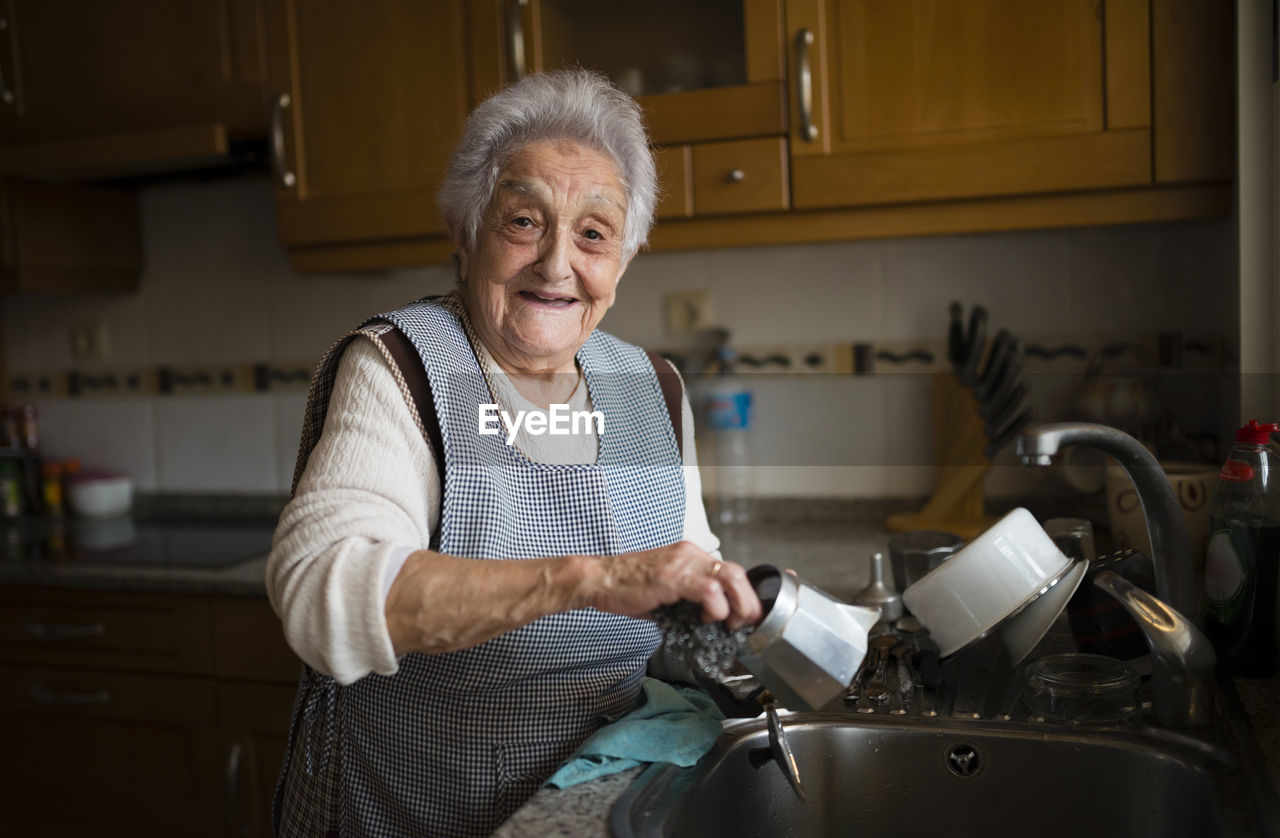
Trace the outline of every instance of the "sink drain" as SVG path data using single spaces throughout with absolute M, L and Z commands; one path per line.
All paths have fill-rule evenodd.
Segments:
M 948 770 L 957 777 L 971 777 L 979 772 L 983 764 L 983 760 L 980 752 L 976 746 L 968 743 L 957 743 L 950 746 L 945 753 L 944 762 Z

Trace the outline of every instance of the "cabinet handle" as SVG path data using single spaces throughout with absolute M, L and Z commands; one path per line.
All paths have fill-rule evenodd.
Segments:
M 65 624 L 49 624 L 32 621 L 26 621 L 23 627 L 26 634 L 47 639 L 70 639 L 103 636 L 106 632 L 105 624 L 99 622 L 95 623 L 77 625 Z
M 103 689 L 87 692 L 57 692 L 49 690 L 39 684 L 30 686 L 29 693 L 32 698 L 41 704 L 59 706 L 76 706 L 103 705 L 111 702 L 111 693 Z
M 239 773 L 245 749 L 241 743 L 235 742 L 230 746 L 224 769 L 224 777 L 227 800 L 227 811 L 229 828 L 228 832 L 232 835 L 248 834 L 248 830 L 242 828 L 239 819 L 238 793 L 239 787 Z
M 283 122 L 285 109 L 291 106 L 291 98 L 288 93 L 282 92 L 275 96 L 272 103 L 270 127 L 271 137 L 271 160 L 272 170 L 275 175 L 278 186 L 282 189 L 292 189 L 296 183 L 296 178 L 293 172 L 289 171 L 285 165 L 285 153 L 284 130 Z
M 515 81 L 525 78 L 527 68 L 523 28 L 523 9 L 527 6 L 528 0 L 508 0 L 507 20 L 509 36 L 509 57 Z
M 0 62 L 0 100 L 7 104 L 13 104 L 15 100 L 14 92 L 10 89 L 3 75 L 3 66 Z M 0 32 L 8 32 L 8 22 L 6 17 L 0 16 Z
M 809 50 L 815 40 L 812 31 L 806 28 L 799 31 L 796 38 L 796 58 L 797 70 L 796 74 L 797 96 L 801 124 L 800 135 L 805 141 L 813 142 L 818 137 L 818 130 L 812 119 L 813 96 L 812 89 L 812 77 Z
M 727 173 L 725 179 L 727 183 L 738 183 L 744 181 L 746 176 L 745 171 L 739 168 L 735 168 Z

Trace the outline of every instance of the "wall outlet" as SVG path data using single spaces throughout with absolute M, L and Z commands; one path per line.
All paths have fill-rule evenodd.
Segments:
M 74 324 L 71 328 L 71 353 L 73 361 L 103 361 L 109 359 L 109 346 L 108 329 L 105 321 L 93 321 L 93 322 Z
M 710 327 L 712 323 L 710 296 L 708 291 L 688 291 L 665 294 L 664 298 L 665 324 L 667 333 L 672 336 L 689 335 Z

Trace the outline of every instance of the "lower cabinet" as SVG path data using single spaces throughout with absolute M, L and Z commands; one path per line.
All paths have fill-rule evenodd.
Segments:
M 214 836 L 223 834 L 223 803 L 219 778 L 219 746 L 215 689 L 196 679 L 75 670 L 0 668 L 0 709 L 8 758 L 0 762 L 0 832 L 11 835 L 48 834 L 156 835 Z
M 0 740 L 6 744 L 6 759 L 0 762 L 0 835 L 47 836 L 269 836 L 271 798 L 282 761 L 300 664 L 289 652 L 266 598 L 182 596 L 115 592 L 15 590 L 0 588 Z M 146 643 L 138 626 L 167 627 Z

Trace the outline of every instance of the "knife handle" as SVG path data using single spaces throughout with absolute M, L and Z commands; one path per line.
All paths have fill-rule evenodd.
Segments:
M 963 320 L 963 305 L 958 301 L 951 301 L 950 306 L 950 323 L 948 333 L 948 359 L 956 373 L 960 373 L 965 347 L 965 342 Z
M 982 305 L 975 305 L 970 314 L 969 329 L 966 344 L 963 368 L 960 375 L 964 382 L 970 384 L 975 382 L 976 374 L 984 353 L 985 345 L 985 327 L 988 317 L 988 312 Z
M 1012 334 L 1006 329 L 1001 328 L 993 340 L 987 361 L 978 377 L 978 386 L 990 388 L 992 382 L 1004 366 L 1010 353 L 1011 342 L 1014 340 Z
M 998 428 L 1002 420 L 1006 419 L 1013 414 L 1018 404 L 1029 390 L 1027 383 L 1019 380 L 1010 387 L 1004 389 L 1002 393 L 997 394 L 991 401 L 985 403 L 980 410 L 980 414 L 983 420 L 987 422 L 989 428 Z M 1012 377 L 1009 381 L 1013 381 Z
M 1006 446 L 1029 425 L 1034 421 L 1037 415 L 1035 408 L 1029 408 L 1018 415 L 1007 427 L 992 438 L 984 450 L 988 458 L 992 458 L 1002 449 Z

